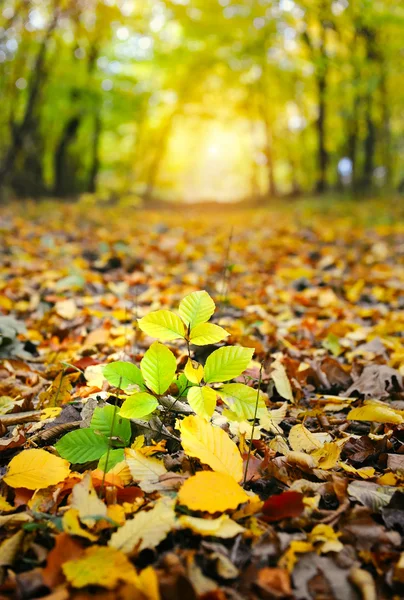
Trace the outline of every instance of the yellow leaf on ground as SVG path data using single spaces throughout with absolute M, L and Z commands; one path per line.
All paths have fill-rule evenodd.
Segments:
M 138 450 L 129 448 L 125 448 L 125 460 L 134 481 L 139 482 L 139 487 L 145 491 L 151 489 L 152 485 L 158 482 L 161 475 L 165 474 L 167 471 L 162 461 L 156 458 L 153 458 L 146 456 Z
M 9 503 L 7 501 L 5 497 L 1 495 L 0 496 L 0 512 L 11 512 L 15 510 L 17 509 Z
M 92 527 L 95 522 L 93 517 L 106 516 L 107 514 L 107 508 L 104 502 L 98 498 L 97 494 L 93 486 L 90 472 L 85 474 L 81 482 L 76 484 L 73 488 L 72 493 L 71 507 L 77 509 L 81 521 L 90 527 Z
M 340 533 L 336 533 L 330 525 L 324 524 L 317 524 L 308 536 L 309 542 L 316 546 L 316 551 L 320 554 L 331 552 L 339 552 L 344 548 L 343 544 L 339 541 Z
M 311 453 L 311 456 L 315 458 L 318 464 L 318 468 L 327 470 L 333 468 L 336 464 L 340 457 L 341 449 L 334 441 L 330 443 L 325 443 L 323 447 L 316 450 Z
M 291 542 L 289 547 L 280 559 L 278 563 L 278 567 L 286 568 L 290 574 L 292 572 L 295 566 L 298 561 L 298 554 L 302 554 L 314 551 L 314 546 L 310 542 L 297 540 Z
M 240 485 L 228 474 L 208 471 L 200 471 L 186 481 L 179 490 L 178 499 L 180 503 L 195 511 L 204 511 L 212 513 L 219 512 L 223 512 L 230 509 L 236 509 L 239 504 L 249 501 L 249 497 Z
M 138 576 L 138 580 L 136 584 L 137 589 L 144 595 L 147 600 L 160 600 L 159 583 L 157 574 L 155 570 L 152 566 L 148 566 L 140 572 Z
M 144 510 L 136 514 L 133 519 L 128 521 L 116 532 L 111 537 L 109 544 L 110 547 L 116 548 L 126 553 L 130 553 L 135 550 L 138 552 L 146 548 L 155 548 L 167 535 L 174 528 L 176 519 L 174 509 L 174 501 L 165 498 L 158 501 L 152 510 L 146 512 Z
M 32 490 L 44 488 L 58 483 L 64 480 L 70 474 L 69 462 L 50 453 L 41 449 L 29 449 L 21 452 L 10 461 L 7 473 L 3 480 L 8 485 L 12 487 L 23 487 Z
M 346 472 L 358 475 L 359 476 L 363 479 L 367 479 L 372 478 L 375 474 L 375 469 L 372 467 L 362 467 L 358 469 L 357 469 L 346 463 L 340 462 L 337 464 Z
M 135 568 L 125 555 L 115 548 L 109 547 L 94 546 L 87 549 L 79 559 L 65 562 L 62 567 L 65 576 L 69 583 L 74 587 L 79 588 L 91 585 L 98 585 L 112 590 L 120 580 L 137 585 L 138 577 Z
M 196 533 L 202 535 L 212 536 L 225 539 L 234 537 L 239 534 L 244 532 L 246 530 L 227 515 L 223 515 L 215 519 L 207 519 L 194 517 L 186 515 L 183 515 L 177 520 L 181 527 L 190 529 Z
M 60 372 L 55 379 L 45 391 L 39 394 L 39 408 L 46 407 L 46 408 L 58 406 L 66 403 L 70 400 L 72 387 L 71 376 L 64 373 L 65 372 Z
M 400 424 L 404 423 L 404 417 L 397 411 L 388 406 L 381 403 L 372 403 L 370 402 L 361 407 L 355 408 L 350 411 L 347 416 L 347 420 L 368 421 L 382 423 Z
M 62 522 L 64 532 L 71 535 L 75 535 L 86 538 L 91 541 L 96 541 L 98 537 L 83 529 L 79 521 L 79 513 L 77 509 L 71 508 L 63 515 Z
M 67 320 L 72 320 L 77 316 L 78 312 L 76 303 L 74 299 L 70 298 L 70 299 L 61 300 L 55 303 L 55 312 L 61 317 Z
M 202 463 L 210 466 L 212 470 L 230 475 L 237 481 L 240 481 L 243 475 L 243 463 L 241 455 L 236 445 L 230 438 L 226 432 L 219 427 L 215 427 L 202 418 L 197 416 L 189 416 L 178 423 L 178 428 L 181 433 L 181 442 L 184 450 L 187 455 L 198 458 Z
M 277 391 L 280 396 L 285 399 L 294 402 L 293 393 L 290 382 L 287 375 L 285 368 L 282 363 L 277 359 L 271 366 L 272 370 L 271 377 L 275 385 Z
M 289 433 L 288 440 L 292 450 L 299 452 L 303 451 L 309 453 L 317 449 L 323 447 L 321 443 L 303 424 L 299 424 L 292 427 Z

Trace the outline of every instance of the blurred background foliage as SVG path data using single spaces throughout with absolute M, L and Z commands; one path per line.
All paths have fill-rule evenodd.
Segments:
M 404 188 L 404 10 L 403 0 L 3 0 L 0 4 L 0 183 L 4 195 L 34 198 L 48 196 L 66 198 L 95 193 L 101 196 L 190 201 L 256 199 L 342 189 L 364 196 Z

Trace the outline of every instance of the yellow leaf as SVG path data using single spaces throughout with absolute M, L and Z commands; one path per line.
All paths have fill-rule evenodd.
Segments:
M 339 446 L 334 442 L 329 443 L 325 443 L 323 447 L 316 450 L 311 453 L 311 456 L 315 458 L 318 463 L 318 467 L 325 470 L 333 468 L 336 464 L 339 459 L 341 450 Z
M 125 461 L 128 466 L 134 481 L 139 482 L 139 487 L 145 491 L 149 491 L 150 484 L 154 484 L 159 481 L 159 477 L 167 472 L 167 471 L 162 461 L 157 459 L 146 456 L 138 450 L 129 448 L 125 448 Z
M 271 378 L 273 379 L 276 389 L 279 395 L 287 400 L 294 401 L 292 388 L 285 369 L 281 362 L 277 359 L 271 366 L 273 370 L 271 374 Z
M 220 428 L 213 426 L 200 417 L 196 416 L 189 416 L 178 423 L 178 428 L 181 433 L 181 442 L 184 450 L 187 455 L 198 458 L 202 463 L 210 466 L 212 470 L 230 475 L 237 481 L 240 481 L 243 475 L 243 462 L 239 451 L 235 443 L 231 440 L 226 432 Z
M 16 508 L 7 502 L 6 498 L 4 496 L 0 495 L 0 512 L 10 512 L 16 510 Z
M 359 476 L 363 479 L 368 479 L 374 477 L 375 473 L 375 469 L 372 467 L 362 467 L 358 469 L 357 469 L 346 463 L 340 462 L 337 464 L 346 472 L 358 475 Z
M 86 538 L 91 541 L 96 541 L 98 537 L 83 529 L 79 521 L 79 513 L 77 509 L 72 508 L 65 512 L 62 519 L 63 530 L 67 533 L 71 535 L 75 535 Z
M 44 408 L 41 413 L 40 420 L 44 420 L 52 418 L 56 418 L 61 412 L 61 407 L 51 407 L 49 408 Z
M 23 487 L 33 490 L 44 488 L 58 483 L 64 480 L 70 474 L 69 462 L 50 453 L 41 449 L 29 449 L 21 452 L 10 461 L 7 473 L 3 481 L 12 487 Z
M 104 502 L 98 498 L 97 494 L 93 486 L 90 472 L 86 473 L 81 482 L 77 483 L 72 490 L 72 494 L 71 507 L 77 509 L 81 521 L 90 527 L 92 527 L 95 522 L 93 517 L 106 516 L 107 514 L 107 508 Z
M 117 532 L 113 533 L 109 542 L 109 546 L 116 548 L 126 553 L 130 553 L 136 550 L 138 552 L 146 548 L 155 548 L 167 535 L 175 525 L 174 501 L 165 498 L 158 501 L 152 510 L 146 512 L 144 510 L 136 514 L 132 520 L 127 521 Z
M 195 413 L 199 416 L 209 421 L 214 412 L 216 405 L 216 399 L 217 395 L 215 391 L 207 386 L 197 387 L 190 387 L 187 396 L 188 403 Z
M 190 382 L 199 385 L 203 378 L 204 370 L 203 366 L 189 358 L 185 367 L 184 372 L 185 375 Z
M 47 389 L 39 394 L 39 407 L 53 407 L 62 405 L 70 400 L 72 387 L 71 376 L 65 375 L 64 372 L 60 372 L 55 379 Z
M 219 342 L 229 336 L 229 333 L 225 331 L 222 327 L 211 323 L 200 323 L 191 329 L 190 336 L 190 342 L 195 345 L 201 345 L 214 344 Z
M 319 524 L 314 527 L 312 531 L 308 536 L 309 542 L 316 546 L 316 549 L 319 554 L 330 552 L 339 552 L 343 549 L 343 545 L 338 539 L 341 534 L 334 531 L 332 527 L 326 524 Z
M 179 502 L 194 511 L 204 511 L 212 513 L 219 512 L 223 512 L 230 509 L 236 509 L 239 504 L 249 501 L 249 497 L 240 485 L 228 474 L 208 471 L 200 471 L 186 481 L 179 490 L 178 497 Z
M 77 316 L 78 312 L 76 304 L 74 299 L 67 299 L 56 302 L 55 307 L 55 311 L 58 315 L 64 319 L 68 320 L 72 320 Z
M 289 547 L 280 559 L 278 563 L 278 567 L 285 568 L 291 573 L 298 560 L 298 554 L 312 552 L 314 549 L 313 545 L 309 542 L 305 541 L 295 540 L 291 542 Z
M 82 556 L 78 559 L 65 562 L 62 566 L 63 572 L 69 583 L 74 587 L 79 588 L 91 585 L 98 585 L 112 590 L 121 580 L 136 585 L 138 580 L 135 568 L 123 553 L 111 547 L 94 546 L 87 549 Z
M 279 424 L 284 420 L 286 414 L 288 405 L 286 401 L 277 409 L 271 410 L 266 412 L 260 416 L 260 424 L 262 428 L 273 433 L 277 435 L 283 435 L 283 431 Z
M 388 406 L 381 403 L 366 403 L 364 406 L 352 409 L 347 416 L 347 420 L 368 421 L 382 423 L 400 424 L 404 422 L 404 418 L 396 411 Z
M 321 447 L 322 445 L 316 437 L 302 424 L 299 424 L 292 427 L 290 431 L 288 440 L 292 450 L 299 452 L 303 451 L 307 452 L 311 452 Z
M 157 574 L 155 570 L 152 566 L 148 566 L 140 572 L 138 576 L 138 580 L 136 586 L 140 591 L 146 598 L 148 600 L 160 600 L 159 584 Z
M 153 312 L 138 320 L 138 322 L 140 329 L 150 336 L 158 339 L 162 341 L 175 340 L 173 339 L 184 338 L 185 334 L 185 327 L 179 316 L 168 310 L 159 310 L 154 312 Z
M 218 518 L 214 519 L 199 518 L 186 515 L 183 515 L 177 520 L 181 527 L 190 529 L 197 534 L 217 537 L 225 539 L 234 537 L 239 534 L 244 532 L 246 530 L 227 515 L 223 515 Z

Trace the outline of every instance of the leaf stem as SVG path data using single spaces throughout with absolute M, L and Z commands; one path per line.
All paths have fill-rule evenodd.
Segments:
M 259 399 L 260 390 L 262 379 L 263 362 L 261 364 L 259 374 L 259 379 L 255 406 L 254 417 L 251 435 L 249 447 L 245 469 L 243 482 L 243 486 L 245 488 L 251 452 L 252 448 L 252 444 L 254 436 L 255 424 L 257 415 Z

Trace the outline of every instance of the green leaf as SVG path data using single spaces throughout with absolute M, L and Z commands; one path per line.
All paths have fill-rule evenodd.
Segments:
M 108 437 L 119 437 L 125 444 L 129 444 L 131 436 L 131 425 L 129 421 L 118 414 L 118 408 L 108 404 L 106 406 L 95 408 L 91 421 L 90 426 L 91 429 L 100 433 Z
M 206 383 L 223 382 L 234 378 L 240 375 L 247 367 L 254 353 L 254 349 L 236 346 L 229 346 L 218 349 L 208 356 L 205 365 L 205 376 L 204 378 Z
M 324 341 L 323 339 L 322 345 L 325 349 L 329 350 L 333 355 L 337 357 L 338 356 L 342 353 L 343 349 L 340 344 L 339 342 L 339 338 L 334 334 L 330 333 Z
M 174 395 L 179 398 L 183 396 L 188 388 L 196 384 L 191 383 L 187 378 L 184 373 L 181 373 L 174 381 L 178 388 L 178 392 Z
M 142 390 L 145 386 L 142 374 L 139 368 L 135 365 L 131 363 L 122 361 L 117 361 L 106 365 L 103 369 L 103 374 L 104 376 L 110 384 L 121 389 L 125 390 L 131 385 L 138 385 Z
M 216 407 L 216 399 L 217 395 L 215 391 L 206 386 L 202 387 L 196 387 L 196 386 L 189 389 L 187 397 L 189 404 L 196 414 L 201 417 L 210 420 Z
M 199 345 L 214 344 L 221 341 L 230 335 L 221 327 L 211 323 L 201 323 L 193 328 L 190 333 L 190 342 L 195 345 Z
M 105 472 L 109 472 L 118 463 L 123 461 L 125 457 L 124 454 L 124 448 L 118 449 L 113 449 L 106 453 L 102 455 L 98 463 L 98 468 Z M 108 457 L 108 463 L 106 462 Z
M 60 456 L 68 460 L 72 463 L 76 463 L 80 464 L 99 459 L 108 449 L 108 440 L 104 435 L 99 435 L 89 428 L 83 428 L 68 433 L 61 438 L 57 443 L 55 447 Z
M 158 310 L 138 320 L 138 322 L 140 329 L 150 336 L 163 341 L 166 341 L 185 337 L 185 330 L 184 325 L 180 318 L 174 313 L 168 310 Z
M 141 362 L 141 371 L 148 387 L 154 392 L 159 395 L 163 394 L 168 388 L 172 382 L 176 371 L 176 360 L 174 354 L 162 344 L 158 342 L 154 342 L 146 352 Z
M 138 419 L 150 414 L 158 407 L 158 403 L 155 397 L 146 392 L 140 392 L 129 397 L 125 400 L 120 410 L 119 414 L 126 419 Z
M 179 313 L 184 322 L 191 329 L 201 323 L 206 323 L 215 311 L 215 303 L 206 291 L 197 291 L 186 296 L 181 302 L 179 306 Z
M 253 419 L 255 414 L 255 409 L 257 401 L 257 390 L 244 384 L 236 383 L 224 385 L 218 392 L 225 402 L 230 408 L 240 419 L 245 420 Z M 260 394 L 258 398 L 257 416 L 259 417 L 266 413 L 266 407 L 264 399 Z

